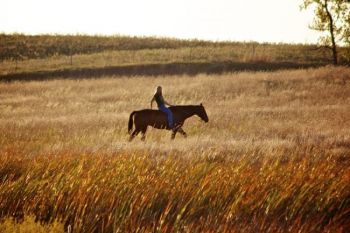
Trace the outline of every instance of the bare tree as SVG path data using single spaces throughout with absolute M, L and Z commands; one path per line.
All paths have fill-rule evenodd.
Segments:
M 328 32 L 320 38 L 320 42 L 324 45 L 332 49 L 333 62 L 335 65 L 338 64 L 338 56 L 337 45 L 338 43 L 343 44 L 350 43 L 350 0 L 303 0 L 303 4 L 301 6 L 302 9 L 306 9 L 311 6 L 315 6 L 315 16 L 313 24 L 309 26 L 312 29 L 323 32 Z

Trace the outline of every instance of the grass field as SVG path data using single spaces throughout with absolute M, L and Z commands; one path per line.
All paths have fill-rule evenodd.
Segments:
M 196 73 L 203 73 L 196 64 L 207 66 L 214 64 L 220 67 L 226 66 L 230 63 L 248 63 L 250 67 L 254 67 L 258 63 L 264 63 L 273 64 L 283 62 L 294 63 L 293 67 L 318 66 L 332 63 L 331 50 L 314 45 L 292 44 L 275 44 L 251 42 L 216 42 L 196 40 L 183 40 L 168 38 L 116 36 L 112 37 L 79 35 L 43 35 L 33 36 L 17 34 L 0 34 L 0 79 L 12 79 L 11 75 L 20 75 L 21 79 L 34 74 L 46 72 L 61 71 L 67 72 L 88 69 L 87 74 L 92 69 L 102 69 L 114 67 L 137 66 L 128 69 L 134 70 L 141 66 L 151 64 L 155 65 L 179 63 L 194 66 L 192 70 L 199 71 Z M 339 64 L 349 64 L 350 48 L 339 47 Z M 262 67 L 265 70 L 271 70 L 271 65 Z M 172 68 L 181 74 L 181 68 Z M 53 73 L 48 73 L 45 77 L 50 77 Z M 236 68 L 228 71 L 237 70 L 237 65 L 233 64 Z M 245 66 L 239 70 L 248 70 Z
M 0 63 L 0 75 L 28 72 L 81 69 L 86 68 L 97 68 L 132 65 L 158 64 L 181 63 L 203 63 L 248 62 L 275 62 L 280 61 L 304 64 L 322 64 L 330 62 L 327 58 L 327 53 L 313 52 L 307 51 L 312 49 L 312 46 L 308 47 L 285 45 L 277 45 L 232 44 L 228 45 L 202 47 L 166 48 L 155 49 L 127 50 L 106 51 L 90 54 L 78 54 L 73 56 L 71 61 L 71 56 L 60 55 L 39 59 L 25 59 L 16 62 L 12 60 L 5 60 Z
M 0 224 L 0 232 L 60 232 L 71 230 L 75 232 L 347 232 L 350 226 L 350 68 L 326 66 L 321 68 L 268 72 L 241 72 L 216 75 L 149 76 L 121 77 L 108 76 L 98 79 L 60 80 L 0 83 L 0 217 L 4 220 Z M 165 98 L 173 104 L 204 104 L 209 117 L 209 123 L 203 123 L 196 116 L 186 122 L 184 128 L 189 137 L 185 139 L 178 135 L 174 141 L 170 141 L 170 132 L 153 129 L 148 130 L 145 143 L 138 138 L 128 144 L 127 123 L 130 113 L 137 109 L 149 108 L 149 103 L 156 85 L 163 85 Z

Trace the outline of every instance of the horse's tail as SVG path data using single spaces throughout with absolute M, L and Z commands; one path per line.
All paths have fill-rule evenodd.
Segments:
M 133 125 L 133 115 L 137 112 L 133 111 L 130 115 L 128 125 L 128 131 L 130 135 Z

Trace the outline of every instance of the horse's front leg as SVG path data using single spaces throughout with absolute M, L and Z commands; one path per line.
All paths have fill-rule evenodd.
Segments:
M 172 131 L 171 138 L 172 140 L 175 139 L 176 134 L 178 130 L 179 129 L 173 129 Z
M 178 129 L 178 132 L 182 134 L 185 138 L 187 138 L 187 134 L 186 133 L 182 128 L 182 127 Z
M 134 138 L 135 137 L 136 137 L 139 132 L 139 131 L 135 129 L 132 133 L 129 138 L 129 142 L 131 142 Z
M 183 124 L 178 124 L 177 126 L 172 129 L 172 132 L 171 139 L 175 139 L 176 133 L 179 132 L 182 134 L 184 133 L 184 132 L 181 127 L 182 127 Z

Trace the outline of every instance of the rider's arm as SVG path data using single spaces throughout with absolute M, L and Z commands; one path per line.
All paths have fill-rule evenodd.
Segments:
M 170 104 L 169 104 L 165 99 L 164 102 L 164 103 L 169 106 L 173 106 Z

